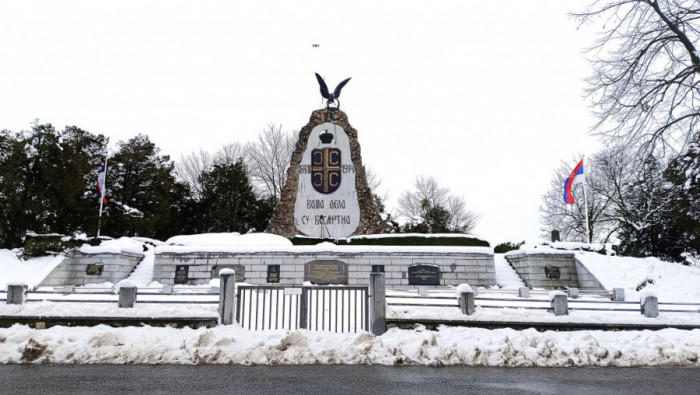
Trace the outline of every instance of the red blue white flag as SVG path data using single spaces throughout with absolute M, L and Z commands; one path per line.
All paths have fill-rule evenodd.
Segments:
M 106 191 L 105 187 L 106 171 L 106 160 L 102 165 L 100 170 L 98 174 L 98 181 L 97 185 L 100 196 L 104 204 L 108 202 L 105 198 Z
M 585 179 L 583 165 L 583 158 L 573 170 L 565 182 L 564 189 L 564 202 L 567 204 L 574 204 L 575 200 L 572 191 L 573 186 L 579 183 L 585 182 Z

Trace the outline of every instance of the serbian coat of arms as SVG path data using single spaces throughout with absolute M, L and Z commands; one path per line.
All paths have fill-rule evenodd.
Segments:
M 325 194 L 330 194 L 337 190 L 341 182 L 341 151 L 337 148 L 325 148 L 321 149 L 313 149 L 311 153 L 311 169 L 312 185 L 317 192 Z

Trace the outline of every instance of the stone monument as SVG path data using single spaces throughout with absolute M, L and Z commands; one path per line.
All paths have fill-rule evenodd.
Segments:
M 383 232 L 386 227 L 373 200 L 373 196 L 367 184 L 365 169 L 362 162 L 357 132 L 349 123 L 346 114 L 338 109 L 330 107 L 313 112 L 308 123 L 300 132 L 287 174 L 286 183 L 281 192 L 281 198 L 274 210 L 266 231 L 287 237 L 302 235 L 323 238 L 340 238 L 356 235 L 374 234 Z

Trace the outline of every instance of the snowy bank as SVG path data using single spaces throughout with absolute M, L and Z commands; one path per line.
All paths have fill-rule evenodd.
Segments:
M 570 332 L 500 329 L 496 330 L 442 327 L 436 331 L 391 329 L 379 338 L 367 332 L 358 334 L 299 331 L 249 331 L 236 326 L 193 329 L 156 328 L 148 327 L 113 328 L 104 326 L 92 327 L 55 327 L 44 330 L 35 330 L 23 325 L 0 330 L 0 363 L 99 363 L 194 364 L 213 363 L 256 364 L 362 364 L 443 366 L 448 365 L 499 366 L 525 367 L 590 366 L 700 366 L 700 330 L 687 331 L 671 329 L 657 331 L 607 332 L 600 331 Z
M 696 303 L 700 302 L 700 267 L 686 266 L 676 263 L 665 262 L 657 258 L 638 258 L 600 255 L 596 253 L 576 252 L 576 257 L 602 284 L 606 289 L 619 288 L 625 288 L 626 300 L 638 301 L 640 291 L 650 291 L 657 294 L 660 302 L 681 302 Z

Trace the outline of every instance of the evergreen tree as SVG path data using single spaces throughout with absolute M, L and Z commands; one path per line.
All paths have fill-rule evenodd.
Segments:
M 260 230 L 264 229 L 266 222 L 258 215 L 262 207 L 264 211 L 264 203 L 259 202 L 254 193 L 242 161 L 238 161 L 234 164 L 222 164 L 214 165 L 211 171 L 202 174 L 201 181 L 203 192 L 200 206 L 202 229 L 206 232 L 235 232 L 246 233 L 252 229 Z
M 108 179 L 107 188 L 108 192 L 107 217 L 103 233 L 115 236 L 132 236 L 136 235 L 161 239 L 165 239 L 178 233 L 183 226 L 184 210 L 188 192 L 186 185 L 176 181 L 174 174 L 174 164 L 167 155 L 159 155 L 160 151 L 146 135 L 139 135 L 125 142 L 118 142 L 118 151 L 110 161 L 108 167 Z

